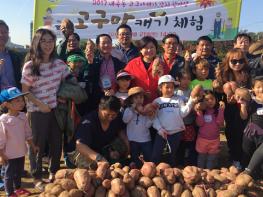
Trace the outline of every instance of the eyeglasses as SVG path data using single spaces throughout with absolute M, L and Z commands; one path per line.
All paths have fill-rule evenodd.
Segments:
M 41 38 L 40 43 L 43 44 L 53 44 L 54 42 L 54 40 L 53 39 L 49 40 L 42 40 Z
M 123 36 L 121 37 L 126 36 L 128 37 L 132 34 L 128 33 L 119 33 L 119 36 Z
M 245 62 L 245 59 L 241 58 L 243 59 L 236 60 L 238 59 L 234 59 L 230 60 L 231 64 L 236 65 L 237 63 L 242 64 L 246 63 Z

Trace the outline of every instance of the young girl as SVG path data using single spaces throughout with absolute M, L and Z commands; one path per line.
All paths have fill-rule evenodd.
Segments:
M 260 172 L 260 167 L 262 164 L 263 158 L 262 154 L 263 150 L 263 97 L 263 76 L 257 76 L 252 82 L 252 89 L 255 96 L 253 96 L 251 102 L 242 102 L 247 99 L 241 98 L 241 109 L 240 111 L 242 119 L 248 119 L 249 121 L 244 131 L 243 142 L 243 161 L 244 167 L 247 167 L 246 170 L 249 174 L 254 175 L 258 174 L 256 172 Z
M 116 78 L 117 82 L 118 89 L 115 94 L 115 96 L 121 100 L 122 106 L 123 106 L 125 98 L 126 100 L 128 96 L 128 91 L 131 83 L 132 77 L 129 73 L 123 70 L 120 70 L 117 74 Z
M 24 167 L 25 154 L 27 153 L 26 143 L 31 147 L 34 152 L 37 152 L 37 148 L 32 141 L 32 133 L 25 113 L 21 112 L 24 108 L 25 105 L 23 96 L 27 93 L 22 94 L 17 88 L 13 87 L 1 91 L 0 99 L 3 104 L 1 105 L 8 109 L 7 113 L 0 116 L 0 163 L 4 165 L 4 177 L 5 191 L 7 196 L 17 196 L 21 195 L 30 194 L 27 190 L 21 189 L 21 178 Z
M 27 109 L 32 129 L 34 143 L 39 147 L 39 151 L 35 159 L 35 155 L 30 154 L 31 172 L 35 180 L 35 184 L 36 188 L 42 190 L 43 188 L 42 179 L 42 158 L 44 151 L 46 141 L 49 145 L 50 162 L 49 169 L 50 174 L 49 178 L 51 182 L 54 179 L 54 175 L 60 166 L 60 162 L 62 145 L 62 132 L 59 127 L 56 119 L 54 111 L 57 106 L 57 94 L 61 81 L 65 79 L 69 75 L 69 71 L 66 64 L 62 60 L 56 59 L 56 53 L 55 49 L 56 37 L 53 32 L 47 29 L 38 29 L 33 38 L 27 61 L 23 67 L 21 83 L 23 92 L 30 92 L 27 96 Z
M 199 130 L 197 139 L 196 144 L 196 149 L 198 153 L 198 157 L 197 166 L 201 168 L 205 168 L 212 169 L 217 166 L 217 155 L 219 151 L 220 139 L 220 128 L 224 123 L 224 102 L 221 101 L 218 103 L 214 94 L 212 91 L 204 91 L 204 98 L 205 110 L 203 111 L 198 103 L 196 107 L 197 114 L 196 121 L 198 127 L 199 125 Z
M 174 79 L 171 75 L 164 75 L 158 80 L 158 85 L 161 92 L 162 96 L 154 100 L 154 103 L 158 104 L 158 110 L 155 118 L 153 123 L 153 127 L 159 132 L 156 136 L 152 153 L 152 161 L 156 163 L 160 163 L 162 158 L 162 154 L 165 147 L 168 146 L 167 153 L 169 153 L 167 159 L 169 164 L 173 167 L 175 166 L 175 158 L 176 152 L 181 140 L 182 134 L 185 129 L 183 118 L 187 116 L 190 112 L 192 108 L 194 101 L 191 95 L 187 103 L 185 105 L 182 99 L 178 96 L 174 96 L 175 85 L 177 84 Z M 197 95 L 193 95 L 194 97 Z
M 126 108 L 123 115 L 123 122 L 127 124 L 127 134 L 130 146 L 131 159 L 135 164 L 138 169 L 142 166 L 142 162 L 140 161 L 139 156 L 142 154 L 145 161 L 150 161 L 150 159 L 152 151 L 152 146 L 150 133 L 149 128 L 150 128 L 152 124 L 152 120 L 147 116 L 141 114 L 140 111 L 142 111 L 144 101 L 145 93 L 142 87 L 134 87 L 130 89 L 129 89 L 127 101 L 129 107 Z
M 190 84 L 190 89 L 193 89 L 196 85 L 200 85 L 202 86 L 204 90 L 212 90 L 212 80 L 210 79 L 208 79 L 209 73 L 209 66 L 210 68 L 209 62 L 205 59 L 197 58 L 194 65 L 193 72 L 196 78 L 197 79 L 192 80 Z
M 184 118 L 185 130 L 183 134 L 182 140 L 179 147 L 177 156 L 178 164 L 181 165 L 196 165 L 196 159 L 195 142 L 196 138 L 195 123 L 195 114 L 193 109 L 188 115 Z M 190 97 L 191 91 L 189 87 L 189 85 L 191 81 L 191 74 L 185 70 L 183 70 L 177 73 L 177 79 L 180 83 L 178 88 L 176 88 L 175 92 L 175 96 L 181 97 L 185 104 L 186 103 L 187 103 Z
M 240 104 L 236 102 L 233 96 L 233 91 L 225 92 L 224 100 L 226 105 L 225 110 L 224 116 L 225 120 L 225 133 L 230 154 L 231 160 L 233 161 L 233 165 L 240 169 L 242 168 L 241 163 L 243 153 L 242 152 L 242 144 L 243 132 L 246 126 L 246 121 L 242 120 L 240 116 Z M 248 87 L 249 83 L 249 78 L 248 65 L 245 53 L 242 52 L 241 49 L 232 49 L 228 51 L 222 64 L 219 68 L 216 80 L 223 86 L 226 83 L 234 84 L 238 87 Z

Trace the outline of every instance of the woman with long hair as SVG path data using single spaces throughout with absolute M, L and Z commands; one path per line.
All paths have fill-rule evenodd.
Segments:
M 38 29 L 33 38 L 29 52 L 27 56 L 27 60 L 23 67 L 21 83 L 22 83 L 22 92 L 30 92 L 27 96 L 27 110 L 29 119 L 32 129 L 34 143 L 40 148 L 37 156 L 30 152 L 31 168 L 31 172 L 35 180 L 35 185 L 38 189 L 42 189 L 42 158 L 46 143 L 47 142 L 49 146 L 49 154 L 50 158 L 49 169 L 50 174 L 49 178 L 51 182 L 54 178 L 54 175 L 60 166 L 60 161 L 62 145 L 62 134 L 55 117 L 54 110 L 57 105 L 57 94 L 61 81 L 67 77 L 69 73 L 67 66 L 63 61 L 56 58 L 56 53 L 55 49 L 56 37 L 53 32 L 47 29 Z

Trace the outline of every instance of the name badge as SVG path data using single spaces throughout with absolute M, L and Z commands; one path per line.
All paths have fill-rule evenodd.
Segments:
M 212 122 L 212 115 L 204 115 L 204 121 L 207 123 Z
M 110 77 L 108 75 L 104 75 L 101 79 L 102 88 L 105 89 L 110 89 L 112 85 L 111 82 Z
M 263 115 L 263 108 L 258 108 L 256 113 L 258 114 L 256 115 Z

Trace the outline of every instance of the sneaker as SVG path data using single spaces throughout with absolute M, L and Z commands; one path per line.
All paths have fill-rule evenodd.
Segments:
M 240 162 L 238 161 L 233 161 L 232 165 L 236 167 L 238 170 L 242 170 L 242 167 Z
M 27 190 L 25 189 L 20 188 L 22 189 L 19 189 L 15 190 L 15 194 L 18 196 L 28 196 L 32 194 Z
M 34 183 L 35 189 L 40 190 L 38 191 L 43 192 L 44 190 L 44 182 L 43 184 L 42 180 L 36 180 Z

